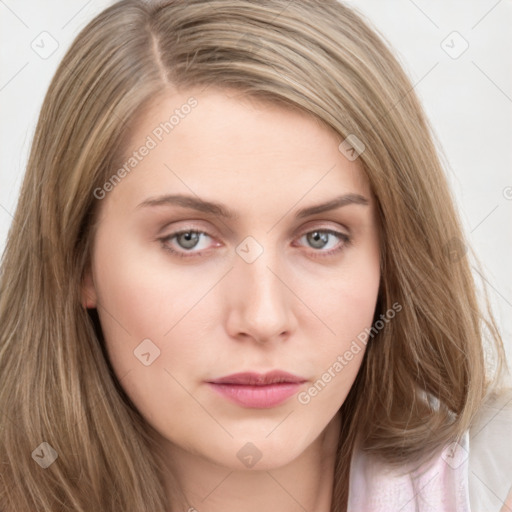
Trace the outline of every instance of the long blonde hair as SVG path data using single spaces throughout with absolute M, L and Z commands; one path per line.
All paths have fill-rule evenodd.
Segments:
M 432 132 L 410 82 L 383 39 L 360 14 L 335 0 L 185 0 L 153 1 L 122 0 L 102 12 L 81 31 L 60 64 L 44 100 L 16 210 L 3 255 L 0 286 L 0 454 L 0 509 L 5 512 L 29 510 L 89 512 L 93 510 L 137 512 L 167 510 L 161 462 L 156 455 L 150 429 L 123 391 L 109 364 L 97 315 L 81 306 L 80 286 L 89 263 L 99 202 L 92 192 L 105 183 L 121 160 L 134 120 L 153 102 L 174 88 L 209 86 L 234 88 L 251 97 L 303 111 L 329 126 L 344 139 L 354 134 L 366 147 L 359 157 L 378 204 L 381 236 L 381 283 L 375 319 L 397 302 L 403 310 L 369 342 L 362 366 L 341 411 L 343 422 L 337 455 L 332 510 L 338 512 L 346 508 L 349 462 L 355 443 L 394 464 L 421 460 L 465 433 L 492 382 L 484 354 L 485 339 L 494 350 L 497 376 L 502 373 L 503 347 L 492 316 L 478 302 L 462 230 L 434 144 Z M 58 460 L 44 471 L 30 456 L 45 441 L 58 453 Z

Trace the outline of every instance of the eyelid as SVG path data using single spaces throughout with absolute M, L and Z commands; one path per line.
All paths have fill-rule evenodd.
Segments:
M 315 258 L 327 258 L 343 252 L 346 248 L 352 244 L 352 236 L 340 230 L 324 227 L 313 227 L 315 228 L 310 228 L 302 232 L 299 236 L 294 238 L 295 240 L 299 239 L 308 234 L 317 231 L 330 234 L 337 237 L 340 241 L 335 247 L 328 250 L 316 250 L 312 248 L 309 248 L 310 257 Z
M 217 239 L 217 237 L 208 231 L 203 229 L 200 229 L 196 227 L 190 227 L 186 227 L 177 229 L 178 230 L 173 231 L 167 235 L 158 238 L 161 240 L 166 240 L 173 239 L 185 233 L 196 233 L 200 235 L 205 235 L 213 241 L 214 241 L 216 246 L 223 245 Z M 197 254 L 200 252 L 198 251 L 195 253 Z M 209 249 L 204 249 L 207 250 Z
M 301 225 L 297 232 L 304 232 L 315 231 L 315 229 L 332 229 L 336 231 L 341 229 L 346 230 L 347 234 L 351 233 L 349 227 L 338 220 L 328 220 L 324 218 L 319 218 L 317 219 L 312 219 Z
M 213 240 L 216 240 L 209 233 L 205 231 L 192 228 L 183 228 L 173 232 L 166 236 L 161 237 L 157 237 L 157 241 L 159 241 L 163 249 L 173 255 L 177 256 L 181 258 L 192 258 L 200 256 L 205 252 L 209 251 L 211 248 L 204 249 L 200 251 L 193 251 L 179 250 L 172 248 L 170 244 L 170 240 L 175 238 L 184 233 L 190 232 L 194 232 L 199 234 L 203 234 L 207 236 Z
M 210 232 L 215 230 L 206 229 L 187 223 L 166 235 L 156 237 L 164 249 L 179 257 L 186 258 L 190 258 L 199 257 L 222 244 L 222 242 L 219 243 L 218 237 Z M 316 249 L 299 244 L 298 246 L 306 248 L 313 258 L 317 258 L 328 257 L 344 250 L 344 248 L 352 243 L 352 237 L 349 230 L 346 226 L 342 226 L 343 230 L 339 227 L 334 228 L 332 225 L 318 225 L 318 221 L 311 221 L 292 235 L 292 242 L 293 242 L 314 231 L 319 231 L 330 234 L 339 238 L 340 240 L 336 247 L 328 250 Z M 182 234 L 189 232 L 193 232 L 205 235 L 215 241 L 213 246 L 198 251 L 190 250 L 190 251 L 174 249 L 170 246 L 170 240 L 175 238 Z M 163 232 L 169 225 L 177 223 L 175 222 L 170 222 L 165 224 L 159 232 Z
M 182 231 L 193 231 L 204 232 L 208 234 L 214 233 L 218 233 L 218 230 L 211 225 L 211 223 L 207 222 L 206 223 L 200 219 L 187 219 L 185 220 L 173 220 L 165 223 L 158 229 L 157 236 L 164 236 L 164 235 L 172 225 L 172 231 L 168 234 L 172 235 Z M 193 223 L 197 222 L 197 224 Z
M 325 221 L 317 221 L 312 221 L 305 225 L 301 227 L 293 237 L 302 236 L 312 231 L 320 230 L 324 231 L 332 231 L 338 233 L 347 234 L 345 235 L 350 236 L 350 231 L 348 227 L 342 224 L 336 222 L 334 227 L 332 221 L 330 224 L 326 224 Z
M 341 235 L 352 238 L 352 233 L 348 226 L 337 222 L 321 220 L 313 220 L 302 226 L 297 230 L 296 230 L 292 236 L 292 240 L 298 238 L 308 233 L 315 231 L 325 231 L 333 233 L 339 235 Z

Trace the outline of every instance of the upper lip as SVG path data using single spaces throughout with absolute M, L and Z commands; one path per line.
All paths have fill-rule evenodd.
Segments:
M 237 373 L 209 381 L 207 382 L 218 384 L 256 385 L 266 385 L 278 383 L 301 383 L 306 381 L 306 379 L 284 371 L 278 370 L 274 370 L 263 374 L 252 372 L 245 372 Z

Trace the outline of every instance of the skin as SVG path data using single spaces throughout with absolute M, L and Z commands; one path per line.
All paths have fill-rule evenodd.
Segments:
M 232 90 L 172 91 L 146 111 L 131 134 L 129 154 L 141 146 L 154 129 L 193 94 L 199 104 L 118 184 L 101 200 L 99 223 L 95 236 L 91 268 L 83 282 L 83 306 L 98 310 L 110 360 L 123 388 L 159 438 L 171 472 L 165 476 L 172 509 L 208 512 L 279 510 L 326 512 L 330 510 L 335 451 L 342 419 L 338 413 L 360 368 L 365 346 L 306 405 L 293 396 L 279 406 L 265 409 L 243 408 L 211 390 L 204 381 L 243 371 L 283 370 L 308 379 L 299 390 L 308 390 L 364 330 L 371 326 L 379 289 L 379 249 L 375 203 L 358 159 L 351 161 L 337 149 L 343 139 L 322 124 L 300 112 L 243 98 Z M 237 220 L 173 205 L 137 207 L 144 200 L 165 194 L 184 194 L 222 203 L 237 213 Z M 297 210 L 322 203 L 343 194 L 360 194 L 369 204 L 354 204 L 296 219 Z M 192 249 L 183 236 L 166 240 L 167 246 L 195 256 L 182 258 L 165 250 L 161 239 L 185 228 L 205 231 Z M 133 353 L 145 338 L 159 348 L 160 356 L 146 367 Z M 251 264 L 235 251 L 248 235 L 264 250 Z M 329 228 L 351 237 L 348 244 L 333 234 L 316 246 L 310 232 Z M 243 463 L 236 454 L 250 441 L 252 454 L 262 456 L 252 468 Z M 173 473 L 187 499 L 181 502 L 171 491 Z M 338 253 L 321 256 L 332 248 L 342 248 Z

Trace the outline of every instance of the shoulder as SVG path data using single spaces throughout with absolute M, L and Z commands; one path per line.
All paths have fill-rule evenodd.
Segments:
M 492 511 L 501 512 L 512 485 L 512 388 L 505 388 L 488 396 L 474 420 L 469 431 L 469 458 L 468 479 L 471 510 L 476 512 L 483 511 Z
M 500 512 L 512 510 L 512 503 L 505 503 L 512 483 L 512 388 L 508 388 L 487 397 L 474 419 L 470 428 L 459 442 L 448 445 L 426 465 L 415 471 L 404 468 L 397 470 L 369 454 L 357 449 L 353 453 L 350 470 L 348 511 L 382 512 L 392 510 L 404 512 L 470 512 Z
M 363 510 L 367 512 L 388 512 L 393 509 L 402 512 L 474 512 L 470 507 L 468 489 L 468 444 L 469 434 L 467 431 L 459 443 L 451 443 L 426 463 L 415 469 L 412 463 L 404 465 L 399 470 L 367 453 L 357 450 L 353 454 L 350 473 L 348 511 L 353 512 Z

